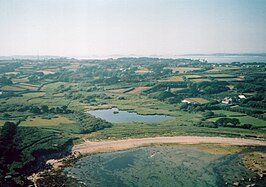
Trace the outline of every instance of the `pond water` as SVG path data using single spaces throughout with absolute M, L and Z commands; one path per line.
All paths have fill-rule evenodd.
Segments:
M 105 120 L 112 123 L 121 123 L 140 122 L 159 122 L 164 120 L 173 119 L 174 119 L 174 117 L 165 115 L 140 115 L 136 113 L 119 110 L 118 108 L 114 108 L 110 109 L 102 109 L 100 110 L 88 111 L 88 113 L 94 116 Z
M 118 186 L 136 186 L 145 187 L 149 186 L 186 187 L 206 187 L 225 186 L 225 182 L 231 182 L 240 181 L 241 177 L 254 176 L 254 173 L 246 169 L 240 162 L 238 155 L 216 155 L 203 152 L 189 147 L 167 146 L 159 146 L 155 147 L 146 147 L 108 153 L 103 153 L 87 156 L 80 159 L 71 167 L 68 167 L 63 170 L 63 174 L 69 176 L 69 180 L 67 183 L 71 186 L 78 186 L 82 184 L 85 186 L 103 187 Z

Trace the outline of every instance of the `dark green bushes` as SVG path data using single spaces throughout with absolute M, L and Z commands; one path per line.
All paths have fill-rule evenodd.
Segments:
M 76 112 L 74 115 L 76 120 L 78 121 L 78 128 L 80 129 L 80 133 L 89 133 L 104 129 L 104 128 L 108 128 L 112 127 L 112 125 L 111 123 L 106 121 L 99 118 L 97 118 L 89 114 L 88 114 L 81 112 Z

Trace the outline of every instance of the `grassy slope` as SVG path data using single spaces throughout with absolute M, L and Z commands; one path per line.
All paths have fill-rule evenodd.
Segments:
M 217 110 L 215 111 L 216 110 L 212 111 L 216 114 L 222 114 L 227 115 L 225 116 L 231 118 L 235 118 L 239 119 L 240 123 L 243 124 L 251 124 L 255 126 L 266 126 L 266 122 L 264 120 L 260 119 L 250 116 L 248 116 L 242 113 L 236 112 L 227 111 L 223 110 Z M 210 121 L 215 121 L 220 118 L 212 118 L 210 119 L 208 120 Z
M 46 119 L 44 119 L 40 117 L 34 118 L 30 117 L 25 121 L 21 122 L 20 126 L 37 126 L 41 127 L 50 126 L 54 126 L 62 124 L 71 124 L 76 123 L 76 122 L 69 119 L 65 117 L 61 116 L 57 116 L 56 118 Z
M 112 98 L 106 100 L 97 98 L 96 103 L 92 103 L 97 106 L 101 106 L 101 103 L 107 103 L 103 107 L 115 106 L 122 109 L 136 112 L 140 114 L 162 114 L 174 116 L 177 118 L 176 119 L 157 123 L 123 123 L 115 124 L 112 128 L 103 130 L 89 135 L 84 136 L 98 139 L 105 138 L 144 137 L 148 136 L 169 135 L 184 135 L 188 134 L 203 135 L 210 135 L 243 136 L 251 136 L 253 135 L 261 137 L 265 137 L 265 133 L 262 129 L 261 131 L 240 129 L 224 128 L 213 129 L 209 128 L 199 128 L 192 125 L 196 123 L 201 119 L 201 113 L 188 113 L 179 110 L 179 105 L 172 105 L 141 95 L 137 95 L 107 92 L 86 92 L 80 91 L 79 93 L 85 96 L 95 94 L 105 93 Z M 4 101 L 9 104 L 24 104 L 29 105 L 33 104 L 40 105 L 45 104 L 51 107 L 61 106 L 69 104 L 69 107 L 75 109 L 82 109 L 90 104 L 81 103 L 77 100 L 70 100 L 65 98 L 63 92 L 59 95 L 54 96 L 54 92 L 59 85 L 69 85 L 66 83 L 57 82 L 51 84 L 45 85 L 42 92 L 31 93 L 23 94 L 23 97 L 10 98 L 10 99 Z M 33 119 L 29 118 L 20 125 L 25 126 L 40 126 L 54 128 L 58 129 L 58 125 L 61 123 L 69 124 L 69 121 L 58 119 L 47 120 L 41 119 L 41 117 Z M 242 124 L 243 123 L 251 123 L 259 126 L 264 125 L 265 121 L 249 116 L 240 116 L 244 114 L 221 110 L 213 111 L 218 114 L 222 113 L 230 117 L 238 116 Z M 68 132 L 71 132 L 73 128 L 71 125 L 64 125 L 59 128 Z M 10 114 L 15 117 L 14 120 L 22 114 L 16 111 Z M 117 99 L 124 96 L 125 100 Z M 26 116 L 32 114 L 26 113 L 22 113 Z M 75 87 L 75 89 L 79 89 L 83 87 Z M 217 119 L 211 118 L 212 121 Z

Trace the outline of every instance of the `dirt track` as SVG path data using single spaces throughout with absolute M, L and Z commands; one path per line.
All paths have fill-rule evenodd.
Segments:
M 171 143 L 184 144 L 189 144 L 210 143 L 214 143 L 232 145 L 262 145 L 266 146 L 266 141 L 255 140 L 251 139 L 236 138 L 214 137 L 189 136 L 178 136 L 174 137 L 163 137 L 145 138 L 133 139 L 119 140 L 97 141 L 99 142 L 88 141 L 88 140 L 80 144 L 74 146 L 73 148 L 73 152 L 77 151 L 81 153 L 82 154 L 86 154 L 99 152 L 103 152 L 119 150 L 123 150 L 131 148 L 143 146 L 151 144 Z

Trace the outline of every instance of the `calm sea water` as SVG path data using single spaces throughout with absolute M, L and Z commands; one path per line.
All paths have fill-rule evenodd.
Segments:
M 224 63 L 239 62 L 243 63 L 252 62 L 262 62 L 266 63 L 266 55 L 169 55 L 165 56 L 163 55 L 153 56 L 149 56 L 149 55 L 146 57 L 165 58 L 177 58 L 196 59 L 204 59 L 211 63 Z M 105 59 L 112 58 L 129 57 L 127 56 L 104 56 L 100 57 L 94 56 L 96 57 L 75 57 L 78 59 Z M 133 54 L 133 57 L 137 57 L 139 56 L 134 56 Z
M 126 186 L 132 186 L 145 187 L 149 186 L 158 187 L 162 186 L 173 187 L 207 187 L 225 186 L 225 182 L 229 182 L 240 181 L 241 177 L 250 177 L 255 175 L 239 163 L 238 155 L 215 155 L 206 153 L 192 148 L 172 146 L 162 146 L 160 147 L 147 147 L 109 153 L 105 153 L 88 156 L 82 158 L 71 167 L 65 168 L 63 172 L 65 175 L 69 176 L 69 180 L 68 184 L 71 186 L 78 186 L 82 184 L 87 187 L 91 186 L 95 187 Z
M 94 116 L 105 120 L 112 123 L 122 123 L 141 122 L 159 122 L 164 120 L 173 119 L 175 118 L 170 116 L 164 115 L 140 115 L 136 113 L 132 112 L 123 111 L 116 108 L 111 108 L 113 109 L 102 109 L 100 110 L 88 111 L 88 113 Z
M 207 56 L 203 55 L 205 56 L 183 56 L 183 58 L 196 59 L 203 59 L 207 60 L 210 63 L 224 63 L 239 62 L 243 63 L 254 62 L 262 62 L 266 63 L 266 56 L 233 56 L 227 55 L 229 56 L 212 56 L 214 55 Z

